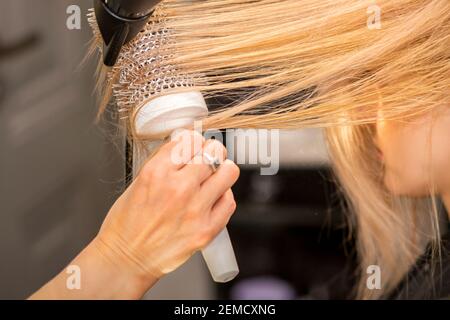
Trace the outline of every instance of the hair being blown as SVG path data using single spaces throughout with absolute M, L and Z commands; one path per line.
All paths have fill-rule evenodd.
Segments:
M 334 169 L 348 200 L 350 229 L 357 242 L 358 273 L 354 296 L 361 299 L 386 298 L 405 275 L 429 242 L 438 242 L 440 235 L 431 185 L 429 198 L 416 199 L 392 195 L 384 186 L 382 164 L 375 155 L 374 124 L 381 109 L 385 119 L 400 119 L 404 121 L 429 112 L 449 99 L 450 71 L 450 1 L 446 0 L 236 0 L 218 0 L 200 1 L 166 0 L 157 8 L 144 33 L 161 36 L 150 48 L 142 48 L 143 40 L 127 44 L 116 67 L 103 72 L 101 114 L 113 96 L 116 103 L 113 110 L 121 115 L 135 141 L 155 138 L 136 135 L 133 126 L 135 114 L 148 100 L 162 94 L 196 88 L 210 101 L 225 97 L 227 102 L 213 111 L 203 122 L 203 129 L 249 128 L 292 129 L 311 127 L 325 128 Z M 188 75 L 190 85 L 164 84 L 152 88 L 152 71 L 156 68 L 174 68 L 181 74 Z M 369 265 L 379 265 L 382 271 L 382 290 L 368 290 L 366 284 L 366 270 Z M 381 9 L 381 29 L 368 28 L 368 9 L 375 4 Z M 101 40 L 98 30 L 94 29 L 95 46 L 100 47 Z M 137 94 L 147 82 L 152 93 Z

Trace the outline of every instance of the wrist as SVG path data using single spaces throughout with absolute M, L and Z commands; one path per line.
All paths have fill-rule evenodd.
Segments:
M 110 295 L 109 299 L 140 299 L 158 280 L 157 278 L 139 271 L 133 268 L 120 257 L 119 257 L 108 248 L 99 238 L 95 238 L 88 246 L 82 254 L 84 254 L 88 257 L 93 257 L 95 266 L 91 268 L 100 270 L 101 275 L 95 275 L 98 281 L 98 276 L 106 281 L 104 283 L 105 288 L 98 288 L 99 290 L 109 294 Z

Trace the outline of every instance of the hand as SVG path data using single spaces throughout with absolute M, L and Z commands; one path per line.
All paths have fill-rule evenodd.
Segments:
M 120 198 L 116 202 L 108 214 L 98 235 L 92 244 L 116 267 L 128 273 L 133 273 L 145 281 L 157 279 L 179 267 L 197 251 L 208 245 L 227 224 L 236 207 L 231 187 L 238 179 L 240 169 L 231 161 L 226 159 L 226 148 L 216 140 L 205 141 L 201 135 L 195 132 L 184 130 L 173 140 L 162 147 L 155 156 L 146 163 L 135 180 Z M 202 159 L 203 152 L 224 161 L 215 173 Z

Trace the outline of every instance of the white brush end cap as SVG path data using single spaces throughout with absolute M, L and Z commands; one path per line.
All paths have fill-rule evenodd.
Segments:
M 141 108 L 136 116 L 135 123 L 135 127 L 137 134 L 144 135 L 156 135 L 169 134 L 177 129 L 192 125 L 194 121 L 204 118 L 208 115 L 208 109 L 203 96 L 199 91 L 192 91 L 160 96 L 150 101 Z

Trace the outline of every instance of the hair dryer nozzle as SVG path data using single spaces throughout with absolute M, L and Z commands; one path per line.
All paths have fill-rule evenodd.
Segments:
M 100 0 L 94 0 L 94 6 L 97 23 L 104 41 L 103 57 L 103 61 L 106 66 L 114 66 L 124 45 L 129 42 L 143 29 L 150 18 L 155 8 L 162 0 L 112 0 L 108 1 Z

